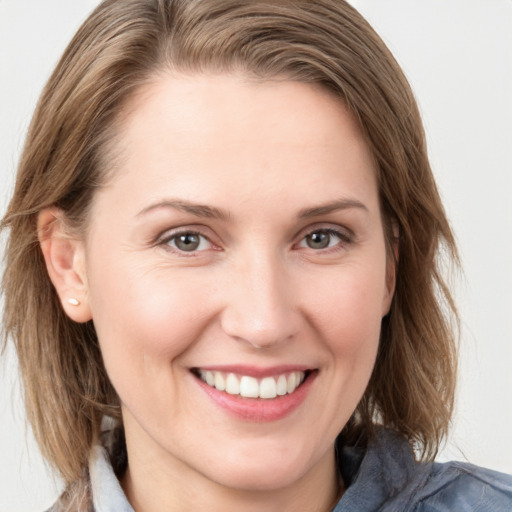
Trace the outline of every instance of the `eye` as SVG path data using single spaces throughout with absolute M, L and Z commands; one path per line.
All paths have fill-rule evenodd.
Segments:
M 211 243 L 207 238 L 196 232 L 188 231 L 175 234 L 167 238 L 163 243 L 180 252 L 194 252 L 203 251 L 211 248 Z
M 332 229 L 318 229 L 307 234 L 300 242 L 299 247 L 305 247 L 316 250 L 321 250 L 335 247 L 344 242 L 349 243 L 350 241 L 347 235 Z

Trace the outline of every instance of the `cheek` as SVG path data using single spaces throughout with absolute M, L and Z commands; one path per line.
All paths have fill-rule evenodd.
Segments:
M 311 307 L 315 325 L 329 343 L 332 350 L 355 354 L 369 345 L 373 347 L 378 345 L 382 315 L 382 305 L 385 292 L 385 281 L 384 272 L 370 270 L 366 267 L 353 266 L 340 272 L 334 271 L 330 279 L 323 280 L 323 286 L 319 287 L 318 282 L 311 296 Z
M 366 267 L 352 267 L 349 271 L 333 276 L 329 285 L 316 290 L 315 294 L 323 298 L 317 298 L 312 316 L 315 320 L 315 326 L 329 352 L 333 366 L 331 386 L 333 391 L 334 406 L 341 418 L 341 424 L 345 423 L 353 412 L 361 398 L 367 386 L 373 370 L 379 345 L 382 317 L 382 301 L 385 284 L 384 272 L 370 270 Z
M 140 382 L 162 384 L 161 379 L 169 380 L 169 368 L 172 362 L 190 347 L 200 335 L 209 315 L 208 294 L 204 293 L 201 283 L 187 276 L 175 272 L 171 280 L 168 271 L 154 269 L 140 268 L 128 258 L 123 264 L 112 265 L 102 264 L 89 281 L 93 319 L 98 336 L 107 372 L 114 386 L 121 395 L 126 382 L 136 379 Z

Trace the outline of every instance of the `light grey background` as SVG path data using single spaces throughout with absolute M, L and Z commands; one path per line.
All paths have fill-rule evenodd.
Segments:
M 451 438 L 439 458 L 467 459 L 474 463 L 512 473 L 512 0 L 352 0 L 353 4 L 367 17 L 393 51 L 411 81 L 424 116 L 432 164 L 460 246 L 465 272 L 456 289 L 463 324 L 458 402 Z M 12 186 L 15 167 L 29 120 L 40 90 L 68 41 L 98 0 L 0 0 L 0 211 L 4 212 Z M 30 433 L 25 426 L 15 362 L 11 352 L 0 365 L 0 512 L 19 512 L 43 510 L 58 496 L 60 486 L 45 468 Z

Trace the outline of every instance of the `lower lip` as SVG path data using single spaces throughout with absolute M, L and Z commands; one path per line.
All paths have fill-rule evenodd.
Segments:
M 318 373 L 314 370 L 293 393 L 271 399 L 251 398 L 246 398 L 239 395 L 231 395 L 226 392 L 218 390 L 210 386 L 197 377 L 194 377 L 199 385 L 206 393 L 213 402 L 232 415 L 240 419 L 255 422 L 266 422 L 275 421 L 284 418 L 289 415 L 303 403 Z

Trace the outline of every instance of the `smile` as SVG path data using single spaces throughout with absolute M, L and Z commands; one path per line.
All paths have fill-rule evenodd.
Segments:
M 237 395 L 246 398 L 250 398 L 271 399 L 293 393 L 302 383 L 306 377 L 306 372 L 302 371 L 295 371 L 273 376 L 269 376 L 259 379 L 252 376 L 216 371 L 198 369 L 196 374 L 200 379 L 211 387 L 227 393 L 231 395 Z
M 232 416 L 245 421 L 258 422 L 267 422 L 283 419 L 299 408 L 306 399 L 319 373 L 318 369 L 284 365 L 279 367 L 269 368 L 259 368 L 240 365 L 212 368 L 191 368 L 191 372 L 199 386 L 210 400 L 214 404 Z

